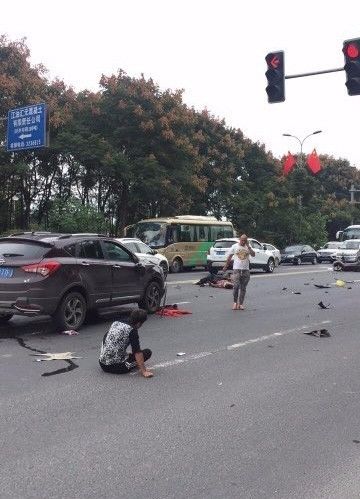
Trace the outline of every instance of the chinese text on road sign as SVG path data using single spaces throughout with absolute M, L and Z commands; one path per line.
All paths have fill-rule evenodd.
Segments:
M 7 151 L 14 151 L 38 148 L 47 146 L 47 111 L 46 104 L 42 104 L 30 105 L 25 107 L 9 110 L 8 115 L 7 140 Z

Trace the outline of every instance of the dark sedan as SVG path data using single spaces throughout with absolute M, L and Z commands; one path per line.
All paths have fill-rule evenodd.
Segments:
M 310 246 L 306 245 L 296 245 L 292 246 L 287 246 L 285 249 L 281 251 L 281 264 L 286 263 L 291 263 L 294 265 L 299 265 L 303 263 L 312 263 L 314 266 L 318 261 L 318 255 L 316 251 Z

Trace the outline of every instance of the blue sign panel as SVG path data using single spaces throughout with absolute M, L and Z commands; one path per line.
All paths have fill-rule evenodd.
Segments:
M 23 150 L 39 148 L 47 146 L 47 111 L 46 104 L 40 103 L 42 104 L 31 105 L 24 107 L 10 110 L 8 113 L 7 140 L 7 151 L 11 152 Z

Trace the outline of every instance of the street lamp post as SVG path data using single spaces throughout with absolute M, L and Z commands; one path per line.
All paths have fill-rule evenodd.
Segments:
M 304 139 L 300 140 L 297 136 L 287 133 L 286 133 L 281 134 L 286 137 L 291 137 L 295 139 L 299 142 L 300 146 L 300 159 L 299 163 L 301 163 L 297 166 L 301 167 L 302 165 L 302 159 L 303 145 L 306 139 L 313 135 L 315 135 L 323 132 L 321 131 L 323 130 L 317 130 L 306 136 Z
M 322 130 L 318 130 L 311 133 L 301 140 L 300 138 L 294 135 L 287 133 L 283 133 L 282 135 L 286 137 L 291 137 L 295 139 L 299 142 L 300 146 L 300 151 L 298 167 L 302 167 L 302 161 L 303 145 L 306 139 L 313 135 L 317 134 L 322 133 Z M 300 238 L 301 240 L 302 228 L 302 200 L 303 196 L 299 195 L 297 199 L 298 203 L 299 213 L 299 230 Z

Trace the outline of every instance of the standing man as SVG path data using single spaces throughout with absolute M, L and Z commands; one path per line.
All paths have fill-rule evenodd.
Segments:
M 124 374 L 137 367 L 142 375 L 146 378 L 152 377 L 153 373 L 145 367 L 144 362 L 150 358 L 152 353 L 149 349 L 141 350 L 139 341 L 138 330 L 147 319 L 147 314 L 145 310 L 137 309 L 131 312 L 128 324 L 118 321 L 113 322 L 109 330 L 104 336 L 101 347 L 99 363 L 103 371 L 116 374 Z M 129 344 L 132 349 L 132 353 L 128 355 L 127 350 Z
M 255 252 L 251 247 L 245 234 L 240 236 L 239 243 L 234 244 L 230 249 L 228 255 L 223 271 L 226 271 L 231 262 L 232 257 L 234 254 L 233 271 L 233 278 L 234 286 L 233 290 L 234 302 L 232 309 L 235 310 L 244 310 L 243 304 L 246 292 L 246 289 L 250 279 L 250 269 L 249 271 L 250 256 L 255 257 Z

